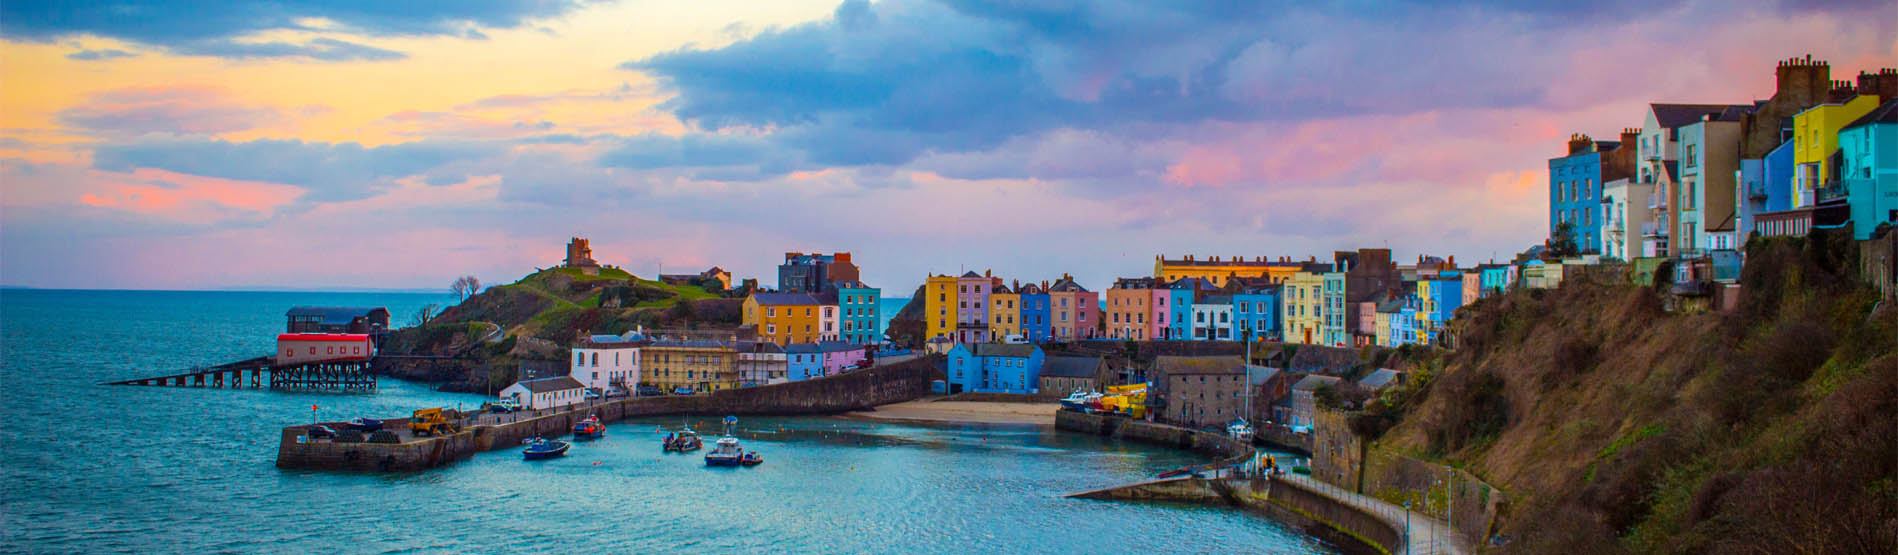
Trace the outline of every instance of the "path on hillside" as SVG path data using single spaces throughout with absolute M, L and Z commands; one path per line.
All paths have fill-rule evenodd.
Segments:
M 1409 554 L 1459 554 L 1476 552 L 1465 538 L 1449 536 L 1449 528 L 1444 522 L 1417 512 L 1410 512 L 1408 516 Z M 1333 499 L 1371 513 L 1403 530 L 1406 525 L 1406 509 L 1402 506 L 1371 497 L 1355 493 L 1304 475 L 1288 474 L 1273 479 L 1298 484 Z

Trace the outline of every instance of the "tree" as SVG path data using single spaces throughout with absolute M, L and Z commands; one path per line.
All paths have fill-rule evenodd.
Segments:
M 463 300 L 479 292 L 481 285 L 478 279 L 471 275 L 466 275 L 461 277 L 456 278 L 451 285 L 451 290 L 458 298 L 458 300 Z
M 440 307 L 434 303 L 429 303 L 419 308 L 412 318 L 412 327 L 418 327 L 425 326 L 436 317 Z
M 1579 250 L 1575 238 L 1574 224 L 1570 221 L 1559 224 L 1545 244 L 1544 256 L 1552 258 L 1560 258 L 1572 256 L 1579 254 Z

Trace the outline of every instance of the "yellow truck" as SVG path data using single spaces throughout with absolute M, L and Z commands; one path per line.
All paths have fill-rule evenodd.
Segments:
M 413 412 L 409 425 L 411 433 L 418 436 L 454 434 L 456 429 L 449 421 L 441 407 L 420 409 Z

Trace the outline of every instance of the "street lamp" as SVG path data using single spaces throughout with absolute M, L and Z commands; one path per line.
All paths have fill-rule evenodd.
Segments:
M 1410 529 L 1409 518 L 1410 501 L 1407 500 L 1403 502 L 1405 522 L 1404 544 L 1405 554 L 1408 555 L 1410 551 Z

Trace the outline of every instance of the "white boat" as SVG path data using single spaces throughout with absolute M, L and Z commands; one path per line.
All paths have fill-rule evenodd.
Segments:
M 1235 419 L 1227 428 L 1228 434 L 1235 439 L 1242 442 L 1250 443 L 1254 435 L 1254 429 L 1243 418 Z
M 713 450 L 704 455 L 706 466 L 737 466 L 743 461 L 743 451 L 737 438 L 728 436 L 718 439 Z

